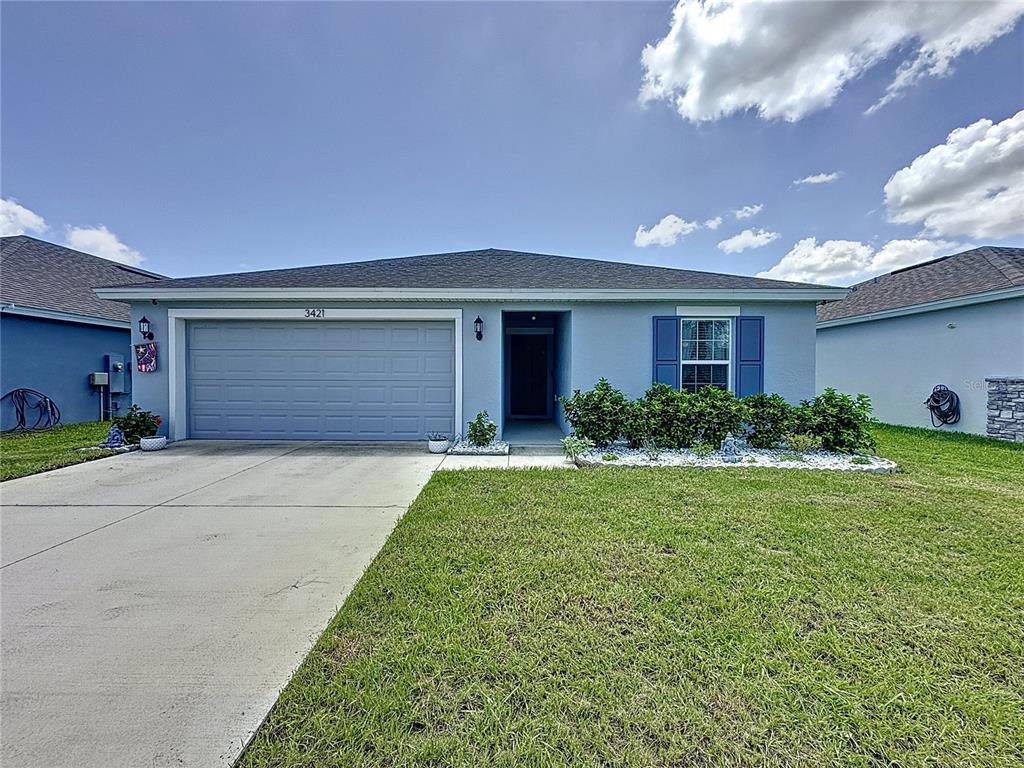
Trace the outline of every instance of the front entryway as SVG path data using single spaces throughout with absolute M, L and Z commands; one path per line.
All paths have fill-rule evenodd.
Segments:
M 554 372 L 553 367 L 553 329 L 511 329 L 507 339 L 508 349 L 509 379 L 509 415 L 513 418 L 546 419 L 552 417 Z
M 559 431 L 557 399 L 568 387 L 568 334 L 569 312 L 505 312 L 503 316 L 504 346 L 504 434 L 514 434 L 518 424 L 546 423 L 553 431 Z

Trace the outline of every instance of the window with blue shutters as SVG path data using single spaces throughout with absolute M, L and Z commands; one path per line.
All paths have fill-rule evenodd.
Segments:
M 693 317 L 659 316 L 654 318 L 653 381 L 695 393 L 705 385 L 732 390 L 741 397 L 763 391 L 764 341 L 764 318 L 760 316 L 722 317 Z

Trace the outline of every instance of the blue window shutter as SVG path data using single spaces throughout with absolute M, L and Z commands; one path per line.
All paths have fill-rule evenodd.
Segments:
M 653 321 L 653 382 L 666 384 L 676 389 L 680 388 L 680 318 L 673 316 L 654 316 Z
M 744 397 L 764 391 L 764 316 L 739 316 L 736 321 L 736 364 L 735 391 L 737 396 Z

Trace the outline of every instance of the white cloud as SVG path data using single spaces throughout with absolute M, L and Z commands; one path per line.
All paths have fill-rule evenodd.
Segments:
M 689 222 L 673 214 L 668 214 L 656 224 L 649 229 L 639 226 L 635 234 L 634 242 L 637 247 L 647 247 L 653 245 L 664 247 L 671 246 L 677 243 L 680 238 L 689 234 L 701 226 L 696 222 Z
M 876 251 L 872 246 L 858 241 L 830 240 L 819 244 L 814 237 L 801 240 L 771 269 L 758 273 L 758 277 L 816 283 L 849 283 L 872 275 L 891 271 L 971 248 L 967 244 L 938 240 L 917 239 L 889 241 Z
M 710 230 L 717 230 L 723 221 L 722 216 L 715 216 L 714 218 L 708 219 L 704 221 L 704 227 Z
M 31 233 L 39 234 L 45 231 L 48 227 L 43 217 L 23 206 L 13 199 L 0 198 L 0 235 L 5 236 L 21 235 Z
M 936 258 L 970 249 L 972 245 L 942 240 L 910 239 L 908 240 L 891 240 L 875 253 L 866 272 L 873 273 L 889 272 Z
M 925 234 L 933 236 L 966 236 L 976 238 L 1002 238 L 1024 231 L 1024 110 L 997 124 L 986 118 L 950 133 L 945 143 L 934 147 L 894 174 L 883 188 L 889 221 L 906 224 L 923 224 Z
M 745 219 L 753 217 L 763 209 L 763 204 L 758 204 L 754 205 L 749 205 L 733 211 L 736 219 Z
M 808 176 L 794 181 L 794 185 L 817 185 L 829 183 L 836 181 L 842 174 L 838 172 L 833 172 L 829 173 L 820 173 Z
M 857 241 L 839 240 L 831 240 L 818 244 L 814 237 L 799 240 L 780 262 L 767 271 L 758 273 L 758 277 L 801 282 L 830 283 L 856 276 L 865 271 L 869 265 L 873 251 L 871 246 Z
M 978 50 L 1009 31 L 1024 12 L 1024 4 L 1012 2 L 755 2 L 747 0 L 677 0 L 668 34 L 653 45 L 646 45 L 641 56 L 644 73 L 640 101 L 662 100 L 672 103 L 683 118 L 695 122 L 708 121 L 753 108 L 761 118 L 794 121 L 831 105 L 846 85 L 894 53 L 902 59 L 895 76 L 873 111 L 925 78 L 949 75 L 952 62 L 964 52 Z
M 101 224 L 97 227 L 79 227 L 69 228 L 67 232 L 67 244 L 74 249 L 116 262 L 138 267 L 145 257 L 120 241 L 116 235 Z
M 726 253 L 738 253 L 748 249 L 760 248 L 780 238 L 780 233 L 767 231 L 763 229 L 756 230 L 746 229 L 740 233 L 718 243 L 717 248 Z

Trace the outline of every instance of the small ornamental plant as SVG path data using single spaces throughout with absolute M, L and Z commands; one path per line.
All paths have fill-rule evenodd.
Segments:
M 577 461 L 582 454 L 590 450 L 594 445 L 592 440 L 575 435 L 571 435 L 564 437 L 561 441 L 564 453 L 567 459 L 573 463 L 577 463 Z
M 467 432 L 467 439 L 473 446 L 482 447 L 489 445 L 495 440 L 497 432 L 497 424 L 491 420 L 487 411 L 482 411 L 477 413 L 473 420 L 468 423 Z
M 143 438 L 155 436 L 162 421 L 161 417 L 157 416 L 150 411 L 142 410 L 137 404 L 133 404 L 125 414 L 112 419 L 113 424 L 119 428 L 124 436 L 125 444 L 132 444 L 137 443 Z

